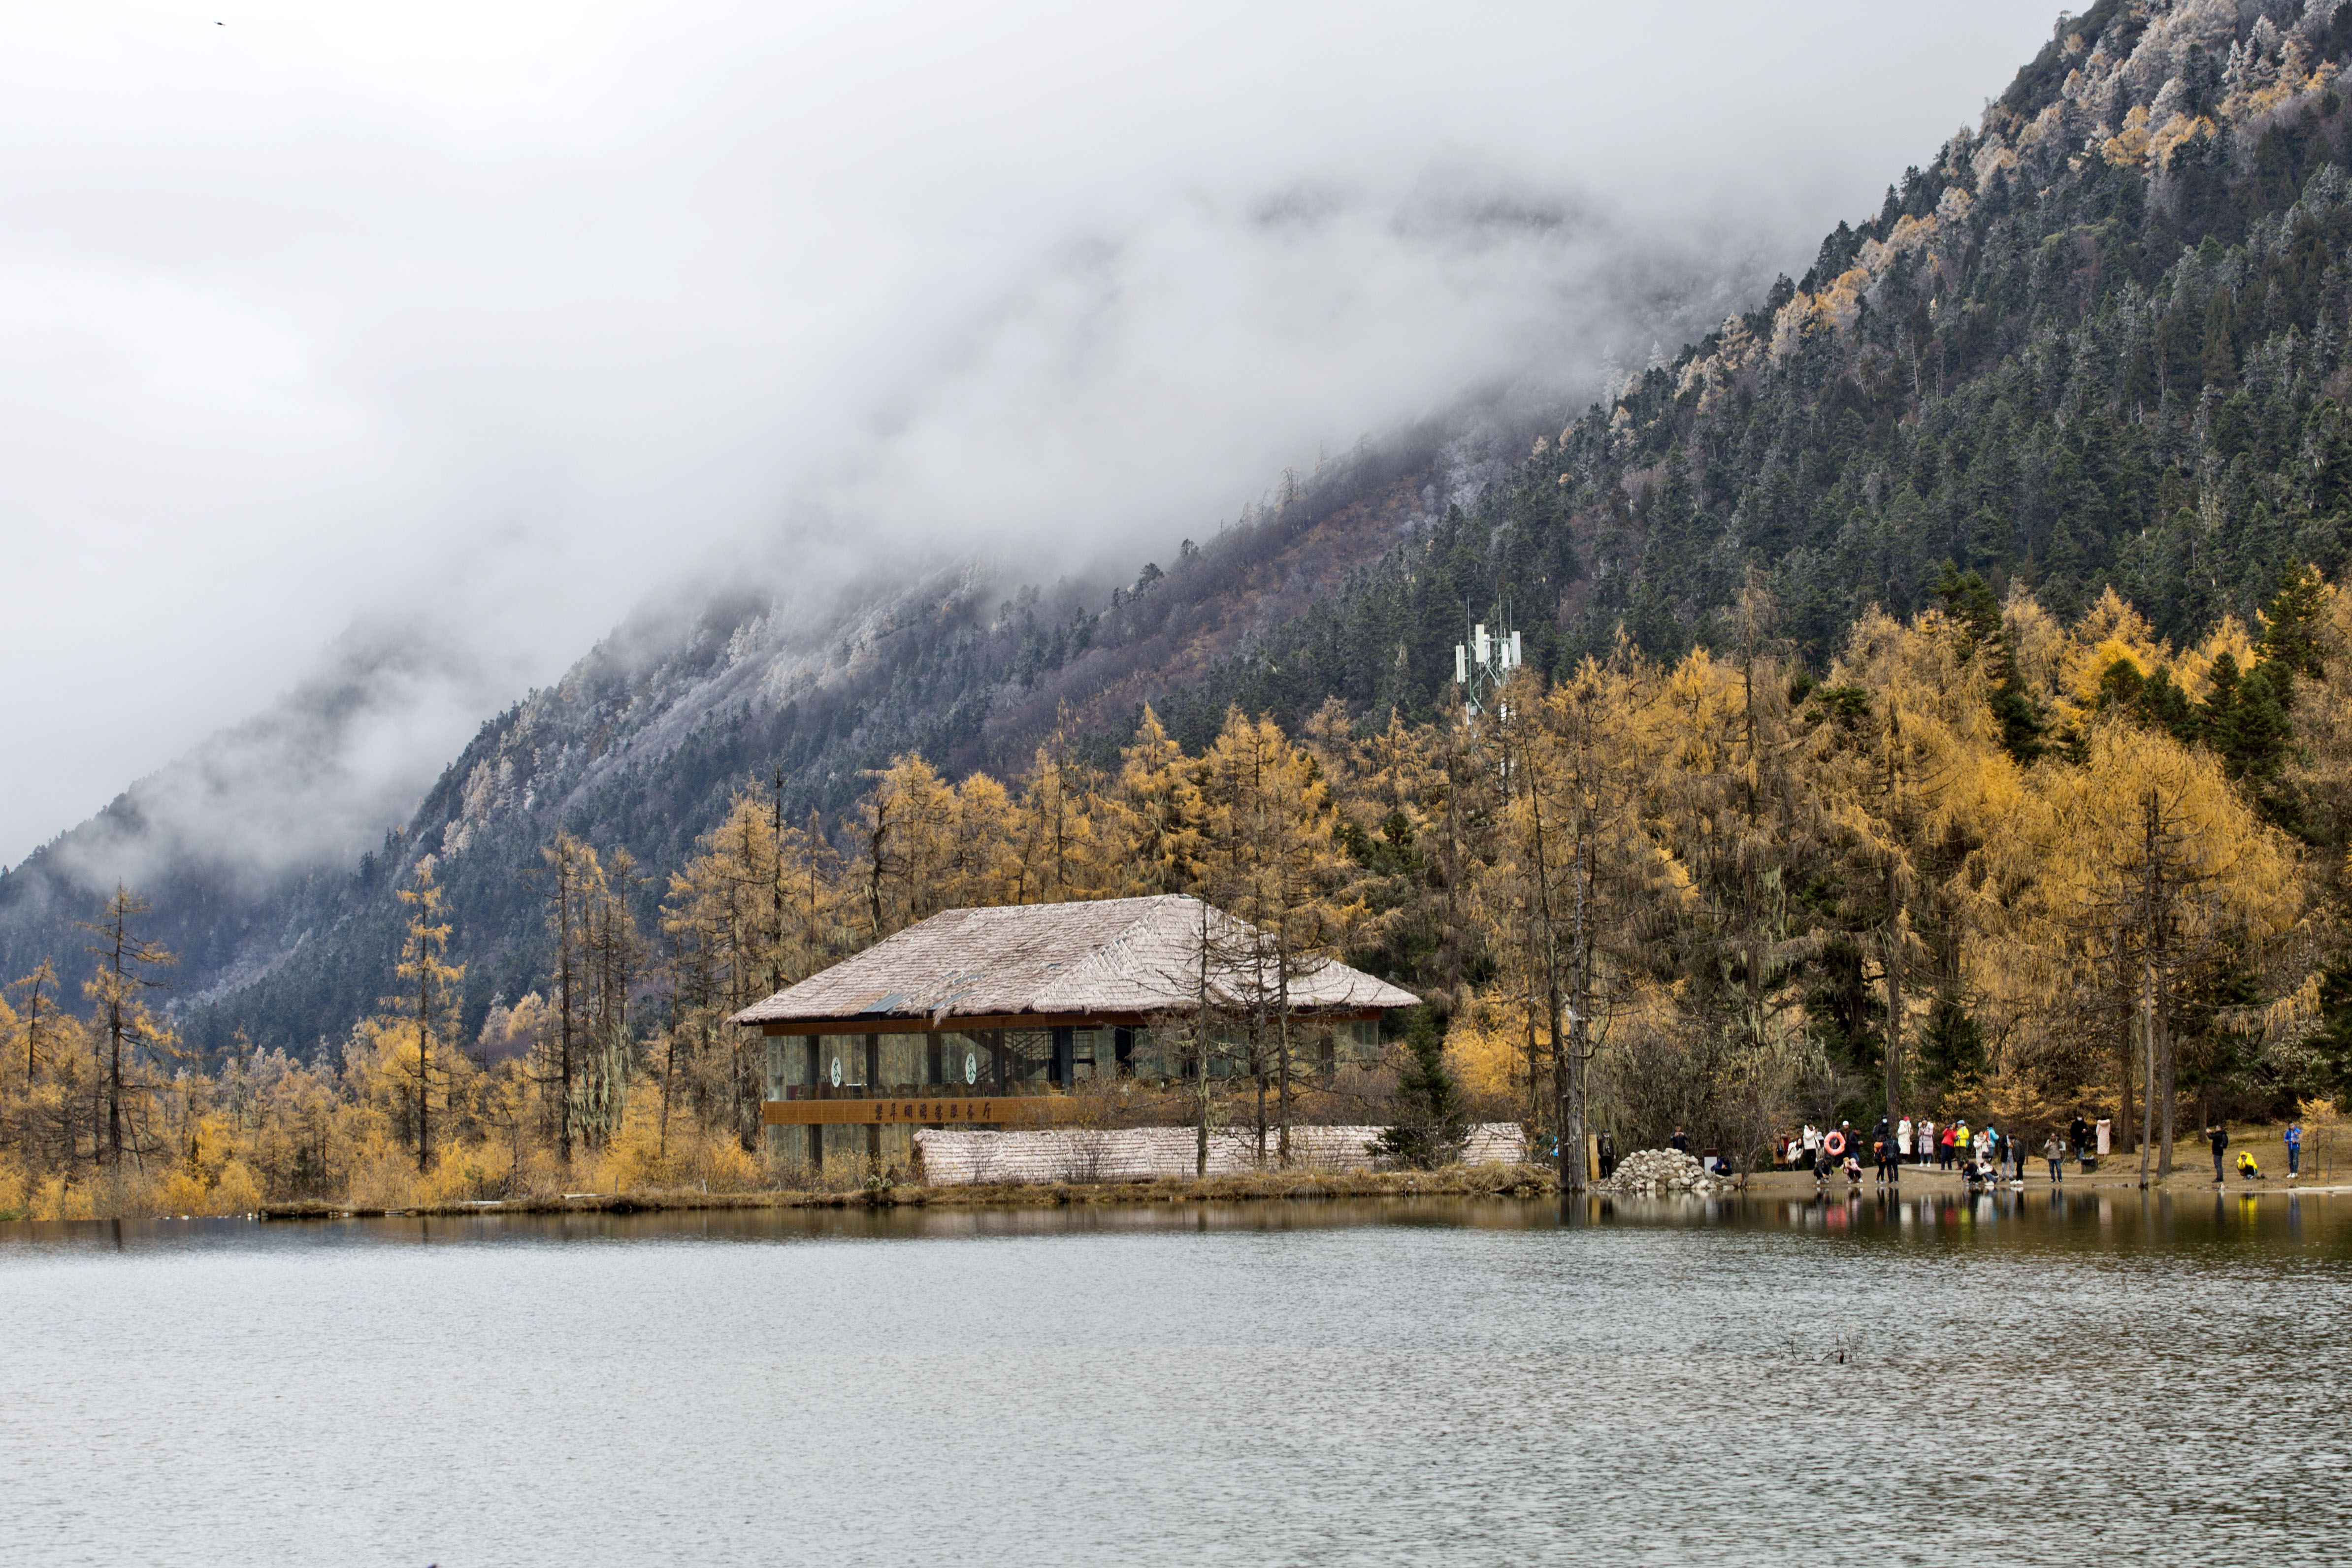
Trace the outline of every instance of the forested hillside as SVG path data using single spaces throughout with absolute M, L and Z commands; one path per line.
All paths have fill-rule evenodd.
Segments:
M 2352 58 L 2352 11 L 2336 1 L 2105 0 L 2060 31 L 1981 119 L 1890 187 L 1880 211 L 1826 237 L 1811 268 L 1563 426 L 1489 425 L 1507 456 L 1433 426 L 1285 484 L 1247 524 L 1107 593 L 1076 585 L 1019 591 L 969 567 L 873 588 L 837 625 L 796 625 L 757 596 L 627 627 L 565 678 L 488 725 L 414 816 L 360 866 L 237 900 L 205 882 L 169 890 L 166 943 L 205 957 L 185 1037 L 215 1056 L 237 1038 L 305 1054 L 333 1046 L 390 989 L 404 914 L 394 892 L 430 853 L 447 889 L 469 1029 L 540 983 L 548 957 L 533 872 L 558 829 L 632 855 L 646 879 L 623 894 L 649 924 L 665 882 L 748 789 L 846 858 L 859 847 L 855 802 L 896 757 L 920 752 L 948 775 L 1028 773 L 1041 743 L 1067 764 L 1110 772 L 1149 700 L 1176 741 L 1200 752 L 1240 708 L 1298 732 L 1335 697 L 1358 727 L 1435 722 L 1451 712 L 1452 649 L 1474 619 L 1520 630 L 1532 672 L 1559 681 L 1585 657 L 1765 647 L 1813 681 L 1876 609 L 1906 619 L 1979 579 L 1966 605 L 1985 642 L 2024 645 L 2026 618 L 2146 617 L 2127 703 L 2196 744 L 2212 659 L 2176 669 L 2166 647 L 2234 646 L 2299 563 L 2341 570 L 2352 454 L 2343 400 L 2352 386 L 2352 190 L 2339 73 Z M 67 923 L 100 902 L 27 863 L 0 882 L 0 943 L 10 973 L 85 963 Z M 2067 741 L 2021 677 L 1996 694 L 2018 762 Z M 2271 799 L 2273 821 L 2326 843 L 2330 828 Z M 2294 703 L 2274 671 L 2252 707 Z

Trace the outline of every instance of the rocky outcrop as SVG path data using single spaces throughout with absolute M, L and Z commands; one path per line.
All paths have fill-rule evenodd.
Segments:
M 1736 1184 L 1732 1178 L 1708 1175 L 1696 1157 L 1670 1149 L 1635 1151 L 1619 1161 L 1609 1179 L 1597 1184 L 1596 1192 L 1634 1194 L 1686 1194 L 1708 1195 L 1730 1191 Z

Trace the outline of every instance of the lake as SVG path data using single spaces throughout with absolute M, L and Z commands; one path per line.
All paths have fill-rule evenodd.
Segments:
M 1262 1205 L 972 1212 L 765 1211 L 667 1215 L 0 1226 L 0 1539 L 8 1561 L 49 1563 L 1891 1563 L 2267 1564 L 2344 1559 L 2352 1453 L 2352 1195 L 2180 1200 L 2029 1194 L 1969 1201 L 1494 1203 Z

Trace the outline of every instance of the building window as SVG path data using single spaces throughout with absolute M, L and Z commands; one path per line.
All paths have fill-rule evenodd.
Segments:
M 940 1036 L 943 1081 L 948 1084 L 964 1086 L 967 1089 L 984 1089 L 994 1084 L 994 1043 L 985 1031 L 945 1031 Z
M 1016 1084 L 1046 1081 L 1052 1075 L 1054 1061 L 1054 1040 L 1051 1029 L 1017 1029 L 1004 1031 L 1008 1081 Z
M 929 1037 L 924 1034 L 887 1034 L 880 1037 L 878 1087 L 895 1090 L 909 1089 L 924 1085 L 929 1076 L 928 1062 Z
M 821 1087 L 836 1087 L 844 1089 L 866 1086 L 866 1036 L 861 1035 L 827 1035 L 821 1037 L 818 1065 Z

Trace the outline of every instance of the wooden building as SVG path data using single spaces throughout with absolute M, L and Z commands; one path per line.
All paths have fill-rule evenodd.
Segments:
M 1375 1051 L 1382 1014 L 1417 1002 L 1412 994 L 1340 963 L 1293 964 L 1285 975 L 1263 932 L 1188 896 L 946 910 L 736 1014 L 730 1021 L 768 1035 L 764 1121 L 781 1152 L 801 1148 L 814 1161 L 868 1157 L 904 1166 L 912 1163 L 912 1131 L 919 1126 L 1027 1126 L 1068 1120 L 1098 1107 L 1087 1087 L 1116 1077 L 1160 1085 L 1190 1079 L 1203 1068 L 1195 1046 L 1204 992 L 1209 1006 L 1207 1071 L 1213 1079 L 1244 1071 L 1240 1045 L 1252 1016 L 1265 1016 L 1278 995 L 1286 1000 L 1294 1041 L 1304 1032 L 1307 1070 L 1328 1072 Z

